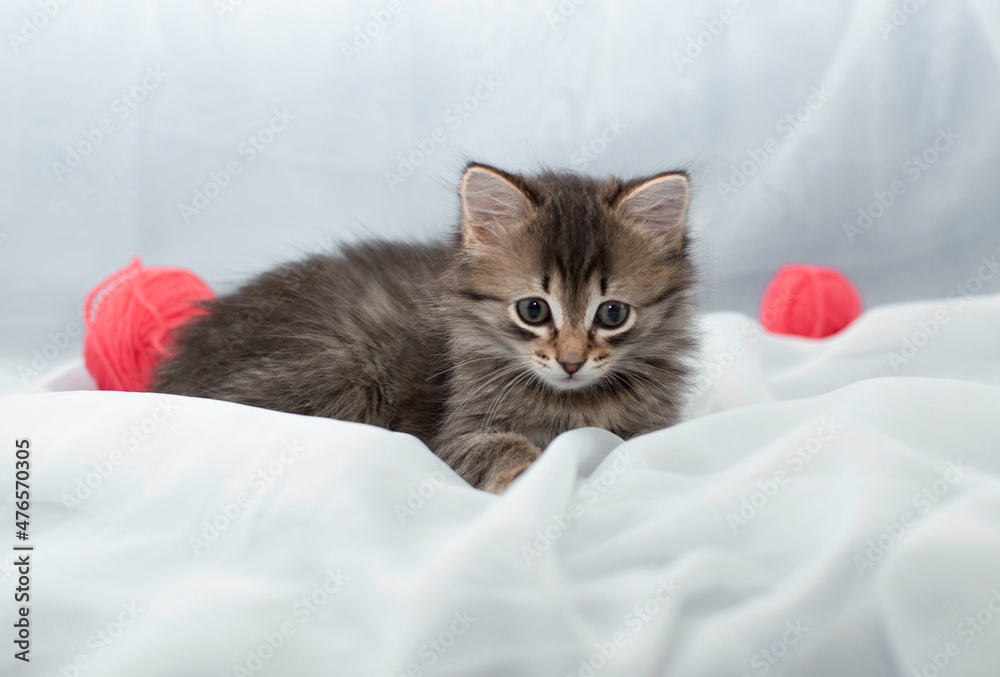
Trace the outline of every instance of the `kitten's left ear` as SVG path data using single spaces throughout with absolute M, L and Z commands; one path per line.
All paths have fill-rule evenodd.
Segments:
M 530 218 L 531 206 L 527 197 L 514 183 L 499 171 L 487 166 L 473 164 L 468 167 L 463 175 L 459 191 L 462 204 L 461 230 L 463 243 L 467 245 L 490 244 L 502 239 L 506 232 Z
M 617 207 L 621 215 L 626 221 L 659 240 L 672 249 L 680 249 L 684 243 L 686 215 L 691 193 L 687 176 L 682 173 L 672 173 L 654 177 L 645 181 L 634 187 L 618 200 Z

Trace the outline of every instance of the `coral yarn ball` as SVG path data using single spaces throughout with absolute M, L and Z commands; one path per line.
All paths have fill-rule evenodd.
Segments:
M 778 270 L 763 293 L 759 311 L 759 319 L 762 326 L 772 333 L 815 338 L 823 338 L 841 331 L 857 318 L 863 310 L 863 303 L 859 291 L 847 276 L 833 268 L 801 264 L 790 264 Z
M 199 302 L 214 298 L 215 294 L 201 278 L 186 269 L 161 266 L 143 268 L 141 260 L 136 256 L 130 264 L 111 275 L 93 288 L 86 298 L 83 311 L 85 332 L 83 350 L 85 364 L 99 389 L 141 392 L 149 390 L 156 365 L 167 355 L 174 330 L 196 315 L 204 312 Z

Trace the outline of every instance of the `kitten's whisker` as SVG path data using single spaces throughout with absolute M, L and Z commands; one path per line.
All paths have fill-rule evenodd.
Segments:
M 622 362 L 636 363 L 641 366 L 663 372 L 672 378 L 684 377 L 687 370 L 677 367 L 669 368 L 655 364 L 650 359 L 661 359 L 660 355 L 634 355 L 623 358 Z
M 671 405 L 675 407 L 679 405 L 677 394 L 667 390 L 663 384 L 652 379 L 645 375 L 633 371 L 632 374 L 643 380 L 658 391 L 669 403 Z
M 650 386 L 640 381 L 637 385 L 642 388 L 652 401 L 659 414 L 659 418 L 657 422 L 650 418 L 650 424 L 658 424 L 662 427 L 668 425 L 668 418 L 664 412 L 660 398 L 656 397 L 653 392 L 650 391 Z
M 675 399 L 670 392 L 663 389 L 663 386 L 640 372 L 625 368 L 623 372 L 637 379 L 645 392 L 652 397 L 657 407 L 660 411 L 661 421 L 662 419 L 665 423 L 667 419 L 659 402 L 659 398 L 653 397 L 653 393 L 650 391 L 649 387 L 653 388 L 672 405 L 676 404 Z
M 451 365 L 442 370 L 428 376 L 427 380 L 431 379 L 448 372 L 471 364 L 489 360 L 498 361 L 498 358 L 494 356 L 484 356 L 467 360 Z
M 493 397 L 485 415 L 485 422 L 488 427 L 495 415 L 494 411 L 498 406 L 505 394 L 514 387 L 516 383 L 522 379 L 526 372 L 527 371 L 522 371 L 515 376 L 507 385 L 502 388 L 498 394 Z
M 648 419 L 652 421 L 652 415 L 645 398 L 643 398 L 639 392 L 635 389 L 634 384 L 631 383 L 621 375 L 612 371 L 611 374 L 633 392 L 636 397 L 643 405 L 646 410 Z
M 488 410 L 483 425 L 481 426 L 483 430 L 488 430 L 499 409 L 501 403 L 506 394 L 513 391 L 513 389 L 523 378 L 531 376 L 531 369 L 527 368 L 513 380 L 495 397 Z
M 480 385 L 470 394 L 454 406 L 457 408 L 464 406 L 476 398 L 481 391 L 499 379 L 517 371 L 524 367 L 515 364 L 505 368 Z

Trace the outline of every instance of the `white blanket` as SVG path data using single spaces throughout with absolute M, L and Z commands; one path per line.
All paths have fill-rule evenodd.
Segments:
M 624 443 L 607 432 L 588 428 L 565 434 L 500 498 L 472 489 L 413 437 L 361 425 L 276 413 L 228 403 L 150 394 L 63 392 L 17 395 L 0 400 L 4 486 L 13 483 L 15 439 L 31 439 L 31 664 L 16 662 L 9 640 L 0 655 L 2 675 L 168 676 L 231 675 L 576 675 L 873 675 L 995 675 L 1000 663 L 1000 296 L 877 308 L 836 338 L 817 342 L 768 336 L 743 315 L 709 315 L 700 384 L 689 422 Z M 8 630 L 15 617 L 13 550 L 0 551 L 0 619 Z M 13 537 L 14 501 L 6 490 L 0 504 L 8 540 Z

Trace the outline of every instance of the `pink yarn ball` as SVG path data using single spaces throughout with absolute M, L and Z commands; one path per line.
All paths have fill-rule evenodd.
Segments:
M 760 324 L 767 330 L 773 333 L 814 338 L 823 338 L 841 331 L 857 318 L 863 310 L 863 303 L 859 291 L 849 278 L 834 268 L 801 264 L 789 264 L 778 270 L 763 293 L 759 311 Z
M 156 365 L 168 352 L 173 331 L 194 316 L 203 312 L 198 302 L 214 298 L 215 294 L 201 278 L 187 269 L 159 266 L 144 268 L 138 256 L 130 264 L 111 275 L 93 288 L 86 298 L 84 306 L 84 322 L 85 332 L 83 350 L 85 364 L 99 389 L 141 392 L 149 390 Z

